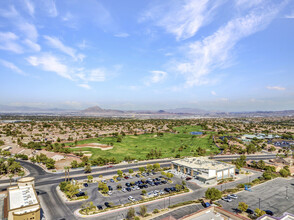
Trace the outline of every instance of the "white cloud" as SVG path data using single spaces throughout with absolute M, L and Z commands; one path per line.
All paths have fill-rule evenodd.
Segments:
M 54 17 L 56 17 L 58 14 L 58 12 L 56 7 L 55 0 L 43 0 L 44 5 L 45 4 L 44 8 L 46 8 L 49 15 L 49 16 Z
M 49 54 L 44 54 L 44 55 L 36 57 L 37 56 L 31 56 L 27 58 L 27 61 L 33 66 L 39 66 L 45 71 L 54 72 L 61 76 L 62 77 L 72 80 L 72 78 L 69 72 L 70 72 L 68 67 L 60 62 L 57 57 L 54 56 Z
M 22 75 L 25 75 L 25 73 L 14 64 L 5 60 L 0 59 L 0 63 L 5 67 L 10 69 Z
M 38 32 L 36 26 L 32 24 L 25 21 L 20 21 L 22 22 L 17 22 L 17 25 L 18 27 L 27 37 L 28 38 L 33 41 L 36 41 L 38 37 Z
M 72 19 L 73 17 L 73 15 L 69 12 L 68 12 L 65 14 L 66 15 L 62 17 L 63 22 L 64 21 L 68 21 Z
M 30 49 L 36 52 L 39 52 L 41 50 L 41 46 L 38 44 L 28 39 L 24 40 L 23 43 L 27 45 Z
M 87 81 L 100 82 L 105 81 L 106 77 L 105 71 L 101 69 L 97 68 L 98 69 L 91 70 L 90 74 L 89 75 L 86 79 Z
M 129 34 L 127 33 L 118 33 L 114 35 L 115 37 L 124 38 L 129 37 Z
M 27 8 L 28 12 L 31 16 L 34 16 L 35 11 L 35 7 L 33 3 L 29 0 L 24 0 L 24 2 Z
M 292 13 L 285 16 L 285 18 L 290 19 L 294 19 L 294 12 L 292 12 Z
M 89 47 L 88 43 L 84 40 L 82 42 L 77 45 L 81 50 L 85 50 L 84 49 Z
M 189 38 L 195 35 L 200 28 L 205 25 L 209 23 L 212 19 L 214 10 L 226 1 L 213 0 L 215 1 L 205 0 L 197 0 L 199 1 L 191 0 L 183 0 L 181 1 L 169 1 L 165 4 L 155 7 L 150 10 L 146 11 L 144 15 L 139 19 L 140 22 L 148 20 L 154 21 L 156 25 L 164 28 L 168 32 L 175 35 L 177 40 L 181 40 Z
M 211 94 L 215 96 L 216 94 L 216 92 L 215 91 L 211 91 Z
M 11 32 L 0 32 L 0 48 L 1 50 L 5 50 L 20 54 L 21 53 L 23 53 L 23 48 L 15 41 L 17 41 L 19 37 L 13 33 Z
M 89 90 L 90 89 L 92 89 L 90 88 L 92 87 L 87 84 L 78 84 L 78 86 Z
M 9 9 L 0 9 L 0 16 L 2 16 L 8 18 L 14 18 L 19 16 L 19 14 L 16 10 L 14 6 L 10 6 Z
M 72 57 L 75 60 L 77 60 L 84 61 L 82 60 L 86 57 L 82 54 L 76 54 L 76 50 L 75 49 L 64 45 L 58 38 L 54 37 L 47 36 L 45 35 L 44 37 L 48 42 L 51 47 L 55 48 Z
M 281 91 L 286 90 L 286 88 L 278 86 L 267 86 L 266 88 L 270 90 L 276 90 Z
M 236 0 L 235 3 L 237 7 L 245 9 L 253 7 L 261 4 L 264 3 L 264 0 Z
M 277 6 L 256 8 L 250 11 L 247 15 L 230 20 L 227 24 L 219 28 L 216 32 L 200 41 L 196 41 L 190 44 L 184 49 L 187 57 L 186 61 L 178 62 L 176 65 L 176 70 L 185 76 L 186 80 L 186 87 L 210 83 L 210 80 L 204 76 L 206 76 L 214 70 L 227 67 L 230 65 L 231 55 L 230 53 L 237 43 L 242 39 L 259 31 L 264 29 L 275 17 L 283 5 L 284 4 Z
M 163 71 L 153 70 L 155 71 L 150 71 L 151 75 L 146 81 L 145 83 L 146 85 L 150 85 L 152 83 L 157 83 L 161 82 L 167 77 L 167 73 Z

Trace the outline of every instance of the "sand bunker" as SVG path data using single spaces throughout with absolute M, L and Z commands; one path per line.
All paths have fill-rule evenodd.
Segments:
M 112 146 L 105 145 L 97 143 L 91 143 L 87 144 L 77 145 L 76 147 L 84 148 L 88 147 L 89 148 L 98 148 L 102 150 L 109 150 L 113 148 Z

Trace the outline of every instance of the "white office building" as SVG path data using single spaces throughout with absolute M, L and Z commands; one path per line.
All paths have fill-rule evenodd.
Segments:
M 217 182 L 217 180 L 229 178 L 235 176 L 235 165 L 225 163 L 209 159 L 207 158 L 209 157 L 194 157 L 190 158 L 185 158 L 180 160 L 172 161 L 171 167 L 177 171 L 192 177 L 206 184 L 213 184 Z

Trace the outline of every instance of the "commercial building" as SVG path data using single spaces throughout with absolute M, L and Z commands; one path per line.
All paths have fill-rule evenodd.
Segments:
M 215 184 L 218 180 L 227 178 L 234 177 L 235 173 L 235 165 L 225 163 L 209 159 L 207 158 L 209 157 L 192 157 L 174 161 L 171 162 L 171 168 L 181 173 L 192 177 L 206 184 Z
M 8 220 L 40 220 L 40 210 L 41 206 L 34 187 L 34 178 L 32 177 L 26 177 L 18 180 L 18 185 L 9 187 L 8 190 L 7 204 Z
M 294 220 L 294 215 L 290 213 L 285 212 L 282 216 L 278 217 L 274 217 L 267 215 L 262 216 L 257 219 L 258 220 Z
M 250 220 L 250 219 L 240 215 L 237 215 L 233 213 L 218 207 L 211 206 L 211 207 L 204 209 L 201 210 L 197 212 L 183 217 L 182 220 Z

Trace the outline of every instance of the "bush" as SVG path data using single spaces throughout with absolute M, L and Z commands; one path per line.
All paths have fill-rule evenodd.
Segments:
M 155 214 L 161 212 L 157 209 L 154 209 L 153 212 Z
M 243 202 L 239 202 L 238 209 L 242 211 L 243 212 L 244 212 L 248 209 L 248 205 L 247 204 Z
M 219 190 L 215 188 L 210 188 L 206 190 L 205 195 L 206 198 L 212 200 L 217 200 L 221 198 L 222 194 L 223 193 Z

